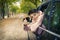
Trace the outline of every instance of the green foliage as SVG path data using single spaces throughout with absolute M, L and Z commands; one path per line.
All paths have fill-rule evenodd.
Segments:
M 20 7 L 21 6 L 21 12 L 28 12 L 29 10 L 36 8 L 40 3 L 39 1 L 36 0 L 35 1 L 33 0 L 33 1 L 32 0 L 22 0 Z M 37 1 L 37 2 L 36 1 Z M 37 3 L 37 4 L 36 4 Z
M 36 8 L 35 5 L 30 2 L 24 2 L 26 3 L 22 3 L 21 6 L 21 10 L 23 10 L 23 12 L 27 12 L 31 9 Z
M 18 0 L 0 0 L 0 5 L 1 11 L 0 9 L 1 13 L 3 19 L 5 15 L 5 13 L 8 14 L 8 11 L 6 11 L 5 8 L 8 10 L 10 9 L 8 8 L 9 6 L 10 5 L 14 2 L 20 1 Z M 16 11 L 16 10 L 17 9 L 13 10 Z M 7 5 L 7 6 L 6 7 L 6 5 Z
M 18 13 L 16 12 L 20 9 L 16 6 L 12 5 L 10 7 L 10 11 L 14 13 Z
M 40 0 L 32 0 L 34 1 L 30 0 L 30 2 L 32 2 L 37 8 L 38 6 L 41 2 Z
M 0 0 L 0 3 L 12 4 L 13 2 L 20 1 L 18 0 Z

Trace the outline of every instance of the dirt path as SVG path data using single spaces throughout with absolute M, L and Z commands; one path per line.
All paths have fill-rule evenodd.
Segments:
M 21 22 L 23 21 L 18 18 L 11 18 L 9 19 L 5 19 L 0 21 L 0 40 L 28 40 L 28 36 L 26 31 L 24 31 L 24 30 L 23 27 L 24 29 L 23 24 L 25 23 Z M 29 32 L 30 38 L 31 40 L 35 40 L 35 35 L 31 32 Z

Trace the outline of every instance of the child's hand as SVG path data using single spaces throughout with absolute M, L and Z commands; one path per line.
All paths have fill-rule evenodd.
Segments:
M 31 29 L 26 25 L 28 24 L 24 24 L 24 30 L 27 31 Z
M 40 17 L 42 14 L 44 17 L 44 13 L 42 11 L 38 11 Z

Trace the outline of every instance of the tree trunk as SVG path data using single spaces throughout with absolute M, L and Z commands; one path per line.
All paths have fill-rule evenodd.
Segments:
M 9 16 L 9 11 L 8 4 L 5 3 L 5 13 L 8 18 Z
M 5 13 L 5 9 L 4 11 L 5 5 L 4 3 L 0 4 L 2 5 L 2 11 L 1 9 L 2 13 L 2 17 L 4 20 Z
M 1 6 L 0 8 L 0 20 L 1 18 Z

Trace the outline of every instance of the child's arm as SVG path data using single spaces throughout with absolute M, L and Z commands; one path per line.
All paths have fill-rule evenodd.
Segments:
M 36 30 L 39 26 L 40 25 L 41 25 L 43 20 L 44 14 L 43 12 L 39 11 L 39 16 L 36 23 L 30 25 L 31 32 L 32 31 L 36 31 Z
M 32 23 L 26 26 L 26 29 L 27 27 L 29 31 L 30 30 L 34 32 L 35 30 L 36 32 L 36 30 L 39 26 L 40 25 L 41 25 L 43 18 L 44 15 L 43 12 L 40 11 L 39 14 L 39 16 L 36 23 Z

